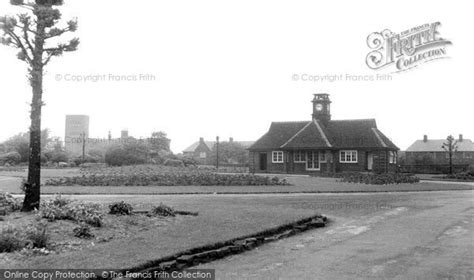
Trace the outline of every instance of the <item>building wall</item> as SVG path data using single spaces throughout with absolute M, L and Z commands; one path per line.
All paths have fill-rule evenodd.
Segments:
M 373 153 L 373 167 L 372 171 L 377 173 L 394 172 L 397 170 L 397 163 L 389 164 L 389 151 L 383 150 L 357 150 L 358 154 L 358 159 L 357 163 L 344 163 L 340 162 L 339 151 L 331 151 L 327 158 L 327 162 L 320 162 L 320 170 L 306 170 L 306 163 L 302 163 L 294 162 L 293 151 L 284 151 L 284 163 L 272 163 L 272 151 L 250 152 L 250 172 L 283 173 L 306 174 L 315 174 L 341 172 L 367 172 L 367 158 L 366 153 L 369 152 Z M 266 153 L 267 165 L 267 170 L 260 170 L 260 153 Z
M 207 145 L 201 141 L 192 154 L 192 158 L 198 162 L 198 164 L 215 164 L 215 158 L 214 160 L 210 157 L 211 155 L 211 151 Z M 201 154 L 205 155 L 205 157 L 201 157 Z
M 366 151 L 364 150 L 356 150 L 358 155 L 358 162 L 356 163 L 346 163 L 340 162 L 340 151 L 339 150 L 334 153 L 334 155 L 333 153 L 336 167 L 336 172 L 361 172 L 366 171 L 367 164 L 366 157 Z M 353 149 L 346 149 L 349 150 L 355 150 Z
M 66 115 L 65 139 L 65 148 L 66 152 L 72 155 L 82 155 L 82 134 L 85 133 L 86 140 L 89 136 L 89 116 L 85 115 Z
M 384 173 L 388 171 L 389 167 L 389 162 L 388 164 L 389 158 L 388 151 L 385 151 L 381 150 L 383 151 L 378 151 L 374 152 L 374 162 L 373 171 L 376 173 Z

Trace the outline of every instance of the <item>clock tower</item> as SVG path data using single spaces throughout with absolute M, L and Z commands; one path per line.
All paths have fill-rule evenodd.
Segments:
M 323 124 L 327 125 L 327 124 L 331 119 L 330 108 L 330 104 L 331 102 L 329 98 L 329 94 L 314 94 L 314 97 L 312 101 L 313 105 L 313 110 L 312 119 L 315 120 L 320 120 Z

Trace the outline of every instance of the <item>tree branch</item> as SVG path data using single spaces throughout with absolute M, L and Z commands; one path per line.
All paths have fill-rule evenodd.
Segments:
M 54 55 L 52 54 L 54 53 L 49 53 L 47 57 L 44 61 L 42 61 L 43 66 L 46 66 Z
M 18 46 L 25 56 L 25 58 L 28 62 L 28 63 L 32 64 L 32 59 L 29 55 L 26 48 L 25 47 L 18 36 L 11 30 L 5 30 L 6 33 L 15 41 L 17 46 Z
M 28 28 L 25 24 L 22 29 L 23 29 L 24 39 L 26 42 L 26 44 L 32 53 L 34 52 L 34 49 L 31 43 L 30 42 L 28 34 Z
M 55 37 L 61 36 L 63 34 L 67 32 L 75 32 L 77 29 L 77 20 L 71 20 L 67 22 L 67 24 L 68 26 L 62 29 L 58 28 L 51 28 L 47 33 L 45 37 L 45 40 Z

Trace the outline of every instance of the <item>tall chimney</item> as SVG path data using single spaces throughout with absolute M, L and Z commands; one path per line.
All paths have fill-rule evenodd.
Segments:
M 202 143 L 204 143 L 204 138 L 202 137 L 201 136 L 199 142 Z
M 463 142 L 463 134 L 459 134 L 459 142 Z
M 233 143 L 233 137 L 230 137 L 229 140 L 230 143 Z
M 423 139 L 423 143 L 424 141 L 426 143 L 428 140 L 428 136 L 426 135 L 424 135 Z

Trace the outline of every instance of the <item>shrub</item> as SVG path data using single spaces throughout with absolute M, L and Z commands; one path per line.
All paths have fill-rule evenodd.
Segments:
M 467 171 L 465 172 L 453 174 L 447 175 L 443 177 L 446 179 L 464 180 L 467 181 L 474 181 L 474 171 Z
M 63 207 L 70 203 L 72 201 L 70 200 L 62 197 L 59 193 L 55 195 L 52 201 L 52 204 L 59 207 Z
M 97 227 L 102 227 L 102 214 L 100 210 L 100 205 L 92 203 L 84 203 L 74 203 L 69 205 L 69 212 L 68 214 L 74 221 L 86 223 L 92 226 Z
M 102 226 L 102 214 L 100 210 L 100 205 L 92 203 L 74 202 L 66 202 L 61 198 L 57 198 L 44 202 L 43 202 L 40 208 L 40 216 L 49 220 L 49 221 L 60 220 L 70 220 L 78 222 L 83 222 L 93 226 L 98 227 Z
M 0 155 L 0 163 L 1 165 L 6 164 L 14 165 L 20 163 L 21 161 L 21 155 L 17 152 L 11 152 L 4 154 Z
M 60 151 L 53 151 L 51 152 L 46 154 L 47 157 L 49 161 L 54 162 L 52 163 L 67 162 L 68 160 L 68 156 L 66 152 Z
M 49 236 L 47 232 L 47 225 L 43 223 L 37 223 L 37 224 L 27 227 L 26 232 L 26 236 L 25 238 L 29 247 L 32 248 L 46 248 L 48 244 L 49 238 Z
M 21 209 L 22 208 L 22 204 L 21 199 L 17 198 L 14 198 L 11 194 L 7 193 L 1 193 L 0 191 L 0 206 L 5 206 L 8 208 L 7 211 L 17 211 Z
M 40 207 L 40 211 L 39 213 L 42 218 L 46 218 L 50 221 L 60 220 L 64 220 L 69 219 L 68 213 L 68 209 L 65 207 L 61 207 L 56 205 L 51 201 L 44 201 L 46 202 L 42 202 Z
M 408 183 L 412 184 L 413 183 L 418 183 L 420 179 L 417 177 L 412 175 L 408 175 L 396 173 L 378 174 L 349 173 L 342 173 L 340 182 L 358 183 L 380 185 L 393 184 Z
M 93 149 L 89 151 L 87 156 L 89 157 L 91 161 L 89 161 L 94 163 L 100 162 L 104 163 L 105 150 L 97 149 Z
M 93 163 L 98 163 L 102 160 L 99 157 L 90 155 L 85 155 L 84 159 L 80 156 L 74 158 L 70 161 L 76 166 L 81 166 L 82 164 Z
M 7 252 L 11 252 L 22 249 L 23 247 L 23 243 L 20 237 L 20 235 L 19 231 L 14 228 L 10 226 L 1 230 L 0 239 L 0 253 Z
M 146 163 L 146 154 L 143 150 L 139 143 L 134 144 L 129 143 L 126 145 L 116 145 L 111 147 L 106 151 L 105 156 L 105 161 L 108 165 L 113 166 L 131 165 L 142 164 Z
M 11 252 L 23 249 L 24 248 L 32 249 L 35 248 L 46 248 L 48 244 L 49 238 L 46 225 L 42 223 L 36 223 L 38 224 L 31 225 L 25 228 L 18 228 L 11 226 L 6 227 L 1 230 L 0 239 L 0 253 L 5 252 Z
M 172 217 L 176 216 L 176 213 L 174 209 L 173 208 L 162 203 L 159 203 L 161 204 L 157 206 L 152 209 L 151 212 L 152 215 L 165 216 L 163 217 L 172 216 Z
M 126 203 L 123 201 L 119 202 L 116 202 L 109 205 L 109 210 L 110 208 L 109 214 L 120 215 L 131 215 L 133 210 L 133 208 L 130 204 Z
M 74 234 L 75 237 L 87 239 L 94 237 L 94 235 L 91 231 L 91 230 L 90 226 L 84 223 L 81 223 L 77 228 L 76 226 L 73 230 Z

